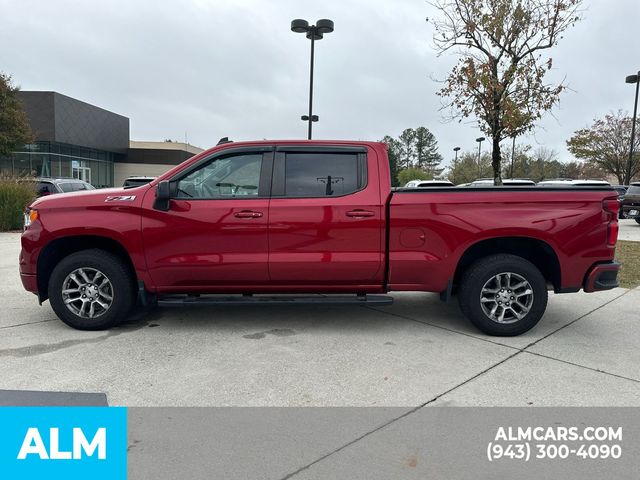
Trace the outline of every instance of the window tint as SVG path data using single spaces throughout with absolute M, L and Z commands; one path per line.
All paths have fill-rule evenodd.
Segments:
M 293 197 L 316 197 L 345 195 L 360 190 L 366 183 L 366 175 L 364 157 L 357 154 L 313 153 L 290 153 L 286 155 L 285 166 L 285 195 Z
M 56 193 L 56 191 L 54 187 L 51 183 L 45 182 L 39 182 L 37 185 L 37 194 L 41 196 Z
M 258 196 L 260 174 L 262 163 L 262 153 L 254 153 L 217 158 L 181 179 L 178 183 L 176 197 L 181 198 L 228 198 L 254 196 Z

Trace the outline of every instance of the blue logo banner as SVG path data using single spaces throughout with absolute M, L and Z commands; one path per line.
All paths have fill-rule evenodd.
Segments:
M 104 480 L 125 480 L 127 476 L 127 409 L 123 407 L 0 407 L 0 478 L 8 480 L 54 479 L 63 478 L 67 480 L 81 479 Z

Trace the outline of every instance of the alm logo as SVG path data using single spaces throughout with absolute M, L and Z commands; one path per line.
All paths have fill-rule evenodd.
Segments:
M 0 407 L 0 480 L 31 480 L 54 479 L 74 480 L 78 479 L 105 480 L 125 480 L 127 476 L 127 407 L 55 407 Z
M 19 452 L 17 456 L 17 460 L 26 460 L 30 455 L 37 456 L 42 460 L 83 460 L 83 451 L 85 457 L 92 457 L 97 453 L 98 460 L 106 460 L 107 443 L 106 428 L 99 427 L 89 442 L 82 428 L 73 427 L 72 432 L 72 451 L 60 450 L 60 433 L 59 428 L 49 428 L 49 444 L 47 448 L 38 428 L 34 427 L 28 428 Z

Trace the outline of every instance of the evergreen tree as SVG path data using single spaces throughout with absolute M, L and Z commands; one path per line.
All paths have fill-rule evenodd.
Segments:
M 400 157 L 398 165 L 400 169 L 406 169 L 415 166 L 416 160 L 416 134 L 415 130 L 411 128 L 406 128 L 398 138 L 400 146 Z
M 417 167 L 425 171 L 430 174 L 432 178 L 441 174 L 444 169 L 439 167 L 443 159 L 441 155 L 438 152 L 437 142 L 433 133 L 424 127 L 418 127 L 415 131 L 415 146 Z
M 398 186 L 398 164 L 400 156 L 400 151 L 401 147 L 399 141 L 387 135 L 381 141 L 387 144 L 388 148 L 388 157 L 390 166 L 391 176 L 391 180 L 392 186 Z

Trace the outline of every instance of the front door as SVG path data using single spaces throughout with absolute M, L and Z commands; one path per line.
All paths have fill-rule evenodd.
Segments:
M 323 149 L 293 148 L 288 152 L 285 147 L 279 147 L 275 158 L 273 178 L 272 197 L 269 209 L 269 273 L 273 284 L 302 286 L 307 285 L 336 286 L 381 285 L 383 273 L 383 208 L 376 176 L 368 175 L 366 149 Z M 369 162 L 375 166 L 374 159 L 369 158 Z
M 191 287 L 227 287 L 262 284 L 268 281 L 268 228 L 269 183 L 273 154 L 270 148 L 259 148 L 215 156 L 204 160 L 171 180 L 173 194 L 168 212 L 152 209 L 155 193 L 151 191 L 145 196 L 143 219 L 143 238 L 148 270 L 156 286 L 166 290 L 187 290 Z

